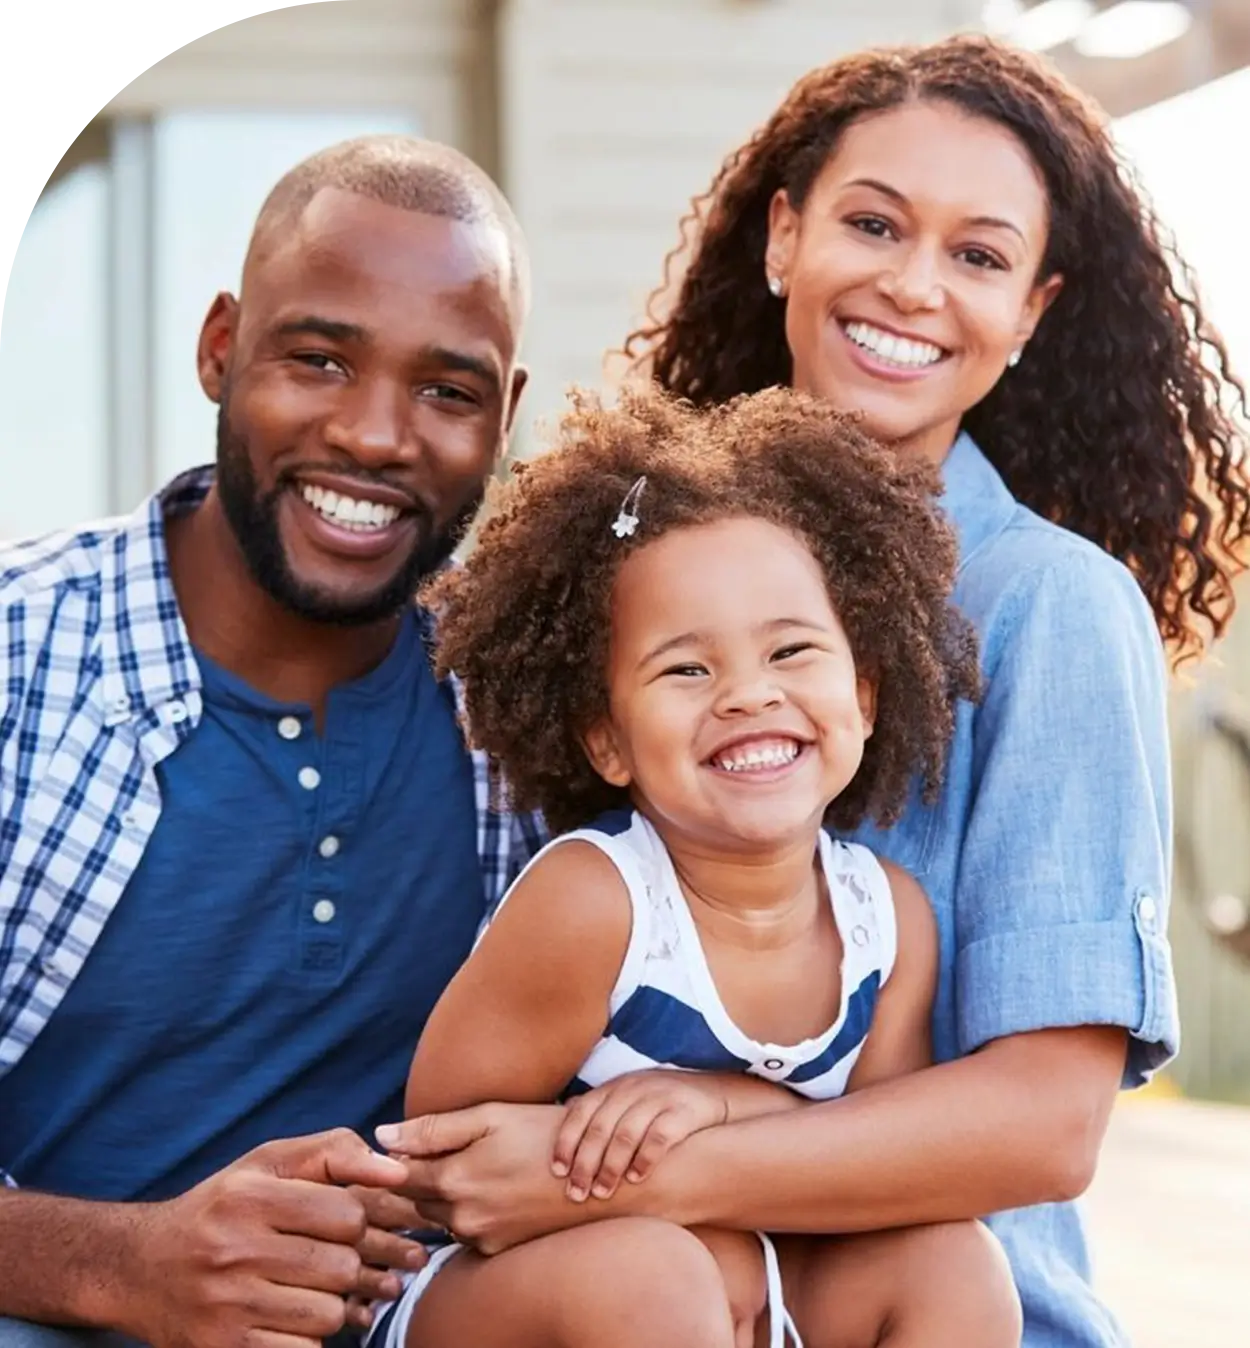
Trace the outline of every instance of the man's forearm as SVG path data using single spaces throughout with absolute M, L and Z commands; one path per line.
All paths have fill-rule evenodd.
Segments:
M 999 1210 L 1074 1197 L 1087 1182 L 1114 1092 L 1115 1056 L 1108 1057 L 1106 1111 L 1099 1104 L 1082 1111 L 1067 1103 L 1063 1072 L 1030 1074 L 988 1052 L 887 1082 L 836 1101 L 702 1131 L 677 1146 L 642 1185 L 624 1186 L 624 1205 L 613 1210 L 660 1216 L 689 1225 L 837 1234 L 983 1216 Z
M 124 1297 L 119 1294 L 129 1276 L 130 1239 L 145 1210 L 145 1205 L 99 1203 L 8 1189 L 0 1190 L 0 1314 L 44 1323 L 125 1329 Z

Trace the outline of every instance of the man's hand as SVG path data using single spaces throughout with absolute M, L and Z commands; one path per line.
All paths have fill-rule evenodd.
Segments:
M 623 1177 L 634 1183 L 643 1181 L 671 1148 L 695 1132 L 730 1121 L 730 1100 L 719 1076 L 660 1070 L 629 1073 L 570 1101 L 557 1134 L 552 1160 L 553 1174 L 567 1178 L 566 1195 L 577 1203 L 590 1195 L 604 1200 L 615 1193 Z
M 564 1106 L 487 1104 L 439 1115 L 429 1115 L 378 1129 L 378 1141 L 395 1155 L 405 1157 L 409 1178 L 399 1189 L 413 1199 L 425 1218 L 451 1231 L 457 1239 L 491 1255 L 538 1236 L 608 1215 L 603 1205 L 574 1204 L 565 1197 L 563 1183 L 551 1173 L 556 1132 L 564 1116 Z
M 392 1298 L 401 1290 L 396 1275 L 367 1267 L 360 1248 L 381 1248 L 369 1239 L 369 1210 L 358 1192 L 345 1186 L 396 1187 L 407 1179 L 404 1165 L 376 1153 L 348 1129 L 263 1145 L 175 1200 L 136 1208 L 126 1256 L 133 1269 L 115 1318 L 119 1328 L 158 1348 L 320 1348 L 321 1340 L 342 1328 L 347 1319 L 347 1295 Z M 365 1324 L 368 1313 L 361 1307 L 353 1318 Z
M 363 1263 L 357 1291 L 348 1298 L 347 1323 L 361 1329 L 368 1329 L 372 1319 L 368 1303 L 378 1296 L 379 1274 L 391 1270 L 418 1271 L 428 1261 L 428 1253 L 421 1243 L 398 1233 L 428 1227 L 412 1201 L 388 1190 L 353 1186 L 348 1191 L 362 1203 L 368 1225 L 356 1247 Z

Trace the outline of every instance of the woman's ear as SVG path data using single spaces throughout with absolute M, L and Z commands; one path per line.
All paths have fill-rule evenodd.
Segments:
M 620 752 L 610 720 L 605 717 L 588 729 L 582 737 L 583 748 L 593 769 L 607 784 L 624 789 L 632 784 L 632 776 Z

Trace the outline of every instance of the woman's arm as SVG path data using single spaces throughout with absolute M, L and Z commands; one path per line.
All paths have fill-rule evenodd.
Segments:
M 439 999 L 420 1038 L 409 1076 L 404 1107 L 408 1116 L 452 1110 L 486 1101 L 553 1102 L 577 1072 L 609 1020 L 609 1000 L 628 948 L 632 924 L 630 900 L 624 882 L 609 859 L 594 845 L 573 840 L 556 847 L 534 865 L 514 887 L 468 959 Z

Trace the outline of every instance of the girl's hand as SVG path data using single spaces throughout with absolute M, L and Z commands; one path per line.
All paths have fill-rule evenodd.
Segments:
M 552 1170 L 559 1177 L 567 1177 L 567 1197 L 580 1203 L 589 1195 L 606 1199 L 614 1193 L 623 1177 L 634 1183 L 643 1181 L 673 1146 L 698 1131 L 730 1120 L 730 1103 L 723 1077 L 672 1070 L 653 1070 L 629 1074 L 579 1096 L 569 1103 L 554 1146 Z

